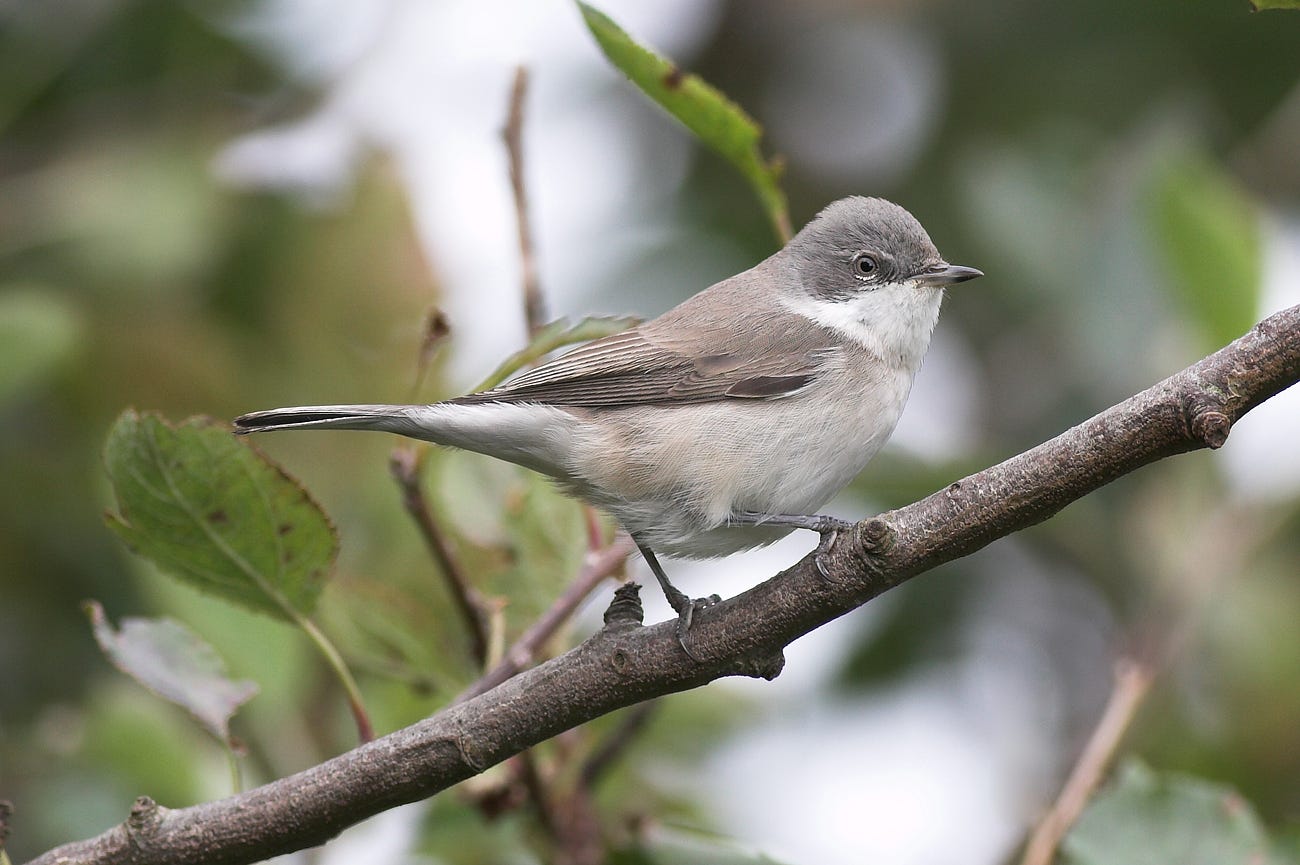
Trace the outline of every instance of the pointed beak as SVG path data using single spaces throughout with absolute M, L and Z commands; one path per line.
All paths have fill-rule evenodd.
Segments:
M 942 263 L 924 272 L 917 277 L 917 282 L 922 285 L 933 286 L 945 286 L 970 280 L 984 275 L 982 271 L 969 267 Z

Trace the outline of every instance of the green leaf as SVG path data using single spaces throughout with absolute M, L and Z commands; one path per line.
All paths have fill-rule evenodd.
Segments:
M 124 411 L 110 431 L 104 453 L 107 472 L 117 498 L 119 514 L 107 514 L 107 523 L 130 547 L 182 581 L 247 608 L 303 625 L 302 618 L 313 609 L 338 551 L 337 536 L 325 515 L 299 484 L 224 427 L 196 417 L 174 427 L 156 415 Z
M 551 322 L 541 329 L 526 347 L 508 357 L 481 383 L 476 387 L 475 391 L 487 390 L 497 386 L 523 367 L 538 362 L 551 352 L 564 346 L 587 342 L 627 330 L 639 324 L 640 320 L 633 317 L 586 317 L 573 326 L 563 318 Z
M 1187 155 L 1169 162 L 1156 176 L 1149 196 L 1151 225 L 1158 250 L 1173 283 L 1207 339 L 1207 347 L 1218 347 L 1236 338 L 1250 328 L 1256 320 L 1262 273 L 1262 239 L 1258 216 L 1250 199 L 1219 166 L 1201 156 Z
M 219 740 L 231 746 L 229 721 L 238 708 L 258 693 L 258 686 L 249 680 L 234 681 L 226 677 L 224 663 L 212 647 L 179 622 L 171 619 L 126 618 L 116 631 L 108 621 L 100 604 L 91 600 L 84 605 L 97 643 L 114 666 L 157 695 L 185 709 Z
M 1113 782 L 1093 800 L 1063 844 L 1067 865 L 1150 865 L 1154 863 L 1178 863 L 1182 865 L 1266 865 L 1271 861 L 1269 841 L 1253 808 L 1231 789 L 1189 776 L 1155 772 L 1134 760 L 1124 765 Z
M 1274 10 L 1295 10 L 1300 9 L 1300 0 L 1250 0 L 1252 6 L 1255 11 Z
M 54 293 L 35 288 L 5 286 L 0 292 L 0 404 L 48 375 L 74 354 L 83 329 L 81 321 L 72 305 Z
M 643 92 L 681 122 L 704 143 L 733 164 L 752 186 L 782 243 L 791 235 L 787 203 L 779 184 L 781 169 L 779 160 L 768 161 L 762 156 L 759 146 L 762 130 L 756 121 L 724 95 L 695 75 L 686 73 L 670 61 L 639 44 L 606 15 L 585 3 L 577 2 L 584 20 L 606 57 Z

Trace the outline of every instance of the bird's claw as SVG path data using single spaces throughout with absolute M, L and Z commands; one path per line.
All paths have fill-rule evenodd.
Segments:
M 678 613 L 676 633 L 679 644 L 688 657 L 697 663 L 703 663 L 702 659 L 688 646 L 686 638 L 693 622 L 696 611 L 704 609 L 721 601 L 720 595 L 714 594 L 704 598 L 690 599 L 683 595 L 680 597 L 681 604 L 674 603 L 674 607 Z
M 825 517 L 813 528 L 820 533 L 820 541 L 814 553 L 814 564 L 819 575 L 827 582 L 836 582 L 827 569 L 824 558 L 836 541 L 841 531 L 847 531 L 853 527 L 853 523 L 832 518 Z

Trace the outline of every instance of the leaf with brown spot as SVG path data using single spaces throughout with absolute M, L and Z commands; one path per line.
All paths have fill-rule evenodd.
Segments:
M 750 115 L 715 88 L 697 76 L 683 71 L 677 65 L 637 42 L 605 14 L 583 2 L 577 2 L 584 20 L 606 57 L 644 93 L 682 123 L 703 143 L 726 159 L 744 176 L 756 193 L 783 244 L 791 235 L 787 201 L 779 183 L 782 167 L 780 159 L 766 160 L 760 149 L 761 127 Z
M 107 523 L 132 550 L 154 562 L 163 571 L 195 587 L 251 609 L 289 621 L 312 611 L 337 553 L 338 540 L 329 520 L 298 483 L 225 427 L 197 417 L 173 426 L 158 416 L 128 411 L 119 418 L 108 435 L 104 455 L 107 472 L 118 502 L 118 512 L 106 514 Z

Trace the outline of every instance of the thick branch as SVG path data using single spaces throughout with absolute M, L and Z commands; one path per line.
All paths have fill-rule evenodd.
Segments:
M 970 553 L 1007 534 L 1045 520 L 1072 501 L 1141 466 L 1170 455 L 1222 444 L 1232 424 L 1250 409 L 1300 379 L 1300 306 L 1269 318 L 1228 347 L 1042 445 L 956 483 L 916 503 L 861 523 L 825 556 L 831 581 L 817 574 L 810 557 L 747 592 L 702 611 L 692 631 L 692 650 L 705 661 L 697 664 L 681 651 L 672 621 L 647 628 L 617 612 L 635 610 L 622 589 L 603 629 L 577 648 L 436 715 L 300 773 L 226 799 L 173 811 L 139 799 L 127 822 L 94 839 L 67 845 L 37 858 L 36 863 L 244 863 L 322 843 L 351 824 L 396 805 L 428 797 L 554 735 L 612 711 L 730 675 L 773 677 L 782 669 L 784 645 L 917 574 Z

